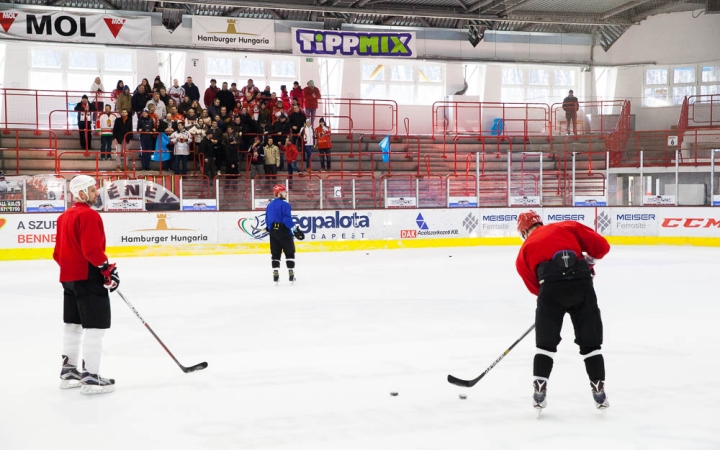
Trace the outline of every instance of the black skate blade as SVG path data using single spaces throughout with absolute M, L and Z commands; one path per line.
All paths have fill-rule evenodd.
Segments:
M 189 367 L 184 367 L 183 370 L 186 373 L 194 372 L 198 371 L 203 370 L 208 367 L 208 363 L 206 362 L 202 362 L 202 363 Z

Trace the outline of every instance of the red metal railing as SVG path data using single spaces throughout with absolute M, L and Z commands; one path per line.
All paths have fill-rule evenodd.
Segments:
M 50 125 L 50 129 L 68 129 L 74 126 L 70 118 L 72 111 L 69 107 L 76 103 L 80 103 L 83 95 L 87 95 L 90 101 L 97 106 L 108 104 L 114 104 L 110 92 L 68 91 L 17 89 L 0 89 L 0 96 L 2 103 L 2 122 L 3 128 L 29 128 L 35 130 L 43 129 L 48 120 L 49 111 L 66 111 L 64 123 L 60 126 Z
M 8 129 L 3 133 L 6 135 L 15 135 L 3 137 L 3 146 L 0 150 L 6 153 L 15 153 L 15 173 L 19 175 L 20 171 L 20 156 L 20 152 L 46 152 L 45 156 L 55 159 L 57 158 L 58 141 L 56 133 L 50 130 L 37 130 L 33 132 L 30 130 Z M 40 139 L 40 144 L 47 142 L 47 147 L 20 147 L 20 139 Z M 22 134 L 28 134 L 32 132 L 33 137 L 26 137 L 20 135 Z M 48 138 L 37 138 L 47 132 Z M 6 145 L 14 140 L 14 147 Z M 9 158 L 3 158 L 6 160 Z
M 720 126 L 720 94 L 715 94 L 711 95 L 697 95 L 686 97 L 683 103 L 683 110 L 687 105 L 685 129 L 696 127 L 715 127 Z M 681 120 L 683 120 L 683 112 L 681 112 Z
M 588 132 L 606 134 L 616 129 L 616 127 L 610 128 L 606 128 L 605 120 L 601 117 L 605 115 L 621 115 L 625 100 L 606 100 L 601 101 L 579 101 L 579 110 L 577 115 L 578 123 L 578 128 L 582 129 L 582 134 L 588 134 Z M 557 133 L 562 133 L 563 131 L 561 122 L 565 121 L 565 113 L 562 102 L 551 104 L 553 130 Z M 599 123 L 599 128 L 591 130 L 582 118 L 581 113 L 601 116 Z
M 544 136 L 550 138 L 552 134 L 550 111 L 549 105 L 536 103 L 469 102 L 442 101 L 432 104 L 432 139 L 438 133 L 445 133 L 471 135 L 500 135 L 520 137 L 526 140 L 533 136 Z
M 353 121 L 351 131 L 374 135 L 381 134 L 397 135 L 399 131 L 398 110 L 397 102 L 392 100 L 376 99 L 334 98 L 324 98 L 319 101 L 316 117 L 352 117 Z

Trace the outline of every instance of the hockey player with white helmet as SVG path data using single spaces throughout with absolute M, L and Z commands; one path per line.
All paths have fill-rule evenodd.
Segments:
M 56 242 L 53 257 L 60 267 L 60 279 L 64 292 L 64 308 L 63 312 L 64 330 L 60 389 L 80 387 L 83 394 L 94 394 L 112 392 L 116 381 L 98 376 L 102 349 L 102 340 L 106 330 L 111 326 L 111 315 L 109 294 L 119 286 L 119 276 L 114 263 L 110 264 L 105 253 L 106 239 L 102 220 L 98 212 L 91 208 L 98 197 L 95 178 L 85 175 L 78 175 L 70 181 L 70 190 L 76 202 L 58 218 Z M 81 344 L 83 352 L 82 367 L 79 358 Z

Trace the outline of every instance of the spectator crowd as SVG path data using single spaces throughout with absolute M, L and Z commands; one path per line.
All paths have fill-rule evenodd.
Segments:
M 100 160 L 111 160 L 114 153 L 118 170 L 123 170 L 123 147 L 139 136 L 141 169 L 150 170 L 152 156 L 163 150 L 171 155 L 172 163 L 163 165 L 163 169 L 168 169 L 179 175 L 187 174 L 188 157 L 194 153 L 205 175 L 211 178 L 221 174 L 237 175 L 244 169 L 252 177 L 258 175 L 274 175 L 286 169 L 289 175 L 303 174 L 298 165 L 298 161 L 303 161 L 305 170 L 311 172 L 312 152 L 317 149 L 321 157 L 320 171 L 331 171 L 330 150 L 332 146 L 330 129 L 323 118 L 317 119 L 318 102 L 322 97 L 320 91 L 310 79 L 303 88 L 296 80 L 289 92 L 286 85 L 280 86 L 280 96 L 267 85 L 262 91 L 250 78 L 240 89 L 236 83 L 223 82 L 219 87 L 215 79 L 210 80 L 210 85 L 202 92 L 190 76 L 182 86 L 176 78 L 169 89 L 158 75 L 151 84 L 146 78 L 134 89 L 119 80 L 109 96 L 114 106 L 97 101 L 91 102 L 86 94 L 76 106 L 80 145 L 85 150 L 92 150 L 92 128 L 99 130 L 101 139 Z M 105 89 L 98 76 L 90 89 L 98 100 Z

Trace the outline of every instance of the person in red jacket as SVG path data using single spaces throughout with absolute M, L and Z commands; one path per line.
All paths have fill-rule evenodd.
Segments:
M 205 90 L 203 99 L 205 108 L 209 108 L 213 103 L 216 95 L 220 90 L 216 85 L 217 83 L 215 79 L 210 79 L 210 86 Z
M 530 292 L 537 297 L 535 329 L 537 351 L 534 358 L 534 407 L 539 410 L 546 406 L 547 381 L 552 370 L 554 357 L 561 339 L 560 335 L 564 314 L 569 312 L 575 332 L 575 341 L 579 346 L 590 381 L 593 396 L 597 409 L 603 409 L 609 406 L 604 389 L 605 373 L 604 359 L 601 350 L 603 338 L 603 326 L 592 281 L 595 261 L 604 257 L 611 249 L 606 239 L 585 225 L 574 221 L 566 221 L 544 225 L 540 216 L 534 210 L 518 215 L 517 228 L 524 241 L 516 261 L 516 268 Z
M 318 106 L 318 102 L 321 97 L 320 91 L 315 85 L 313 80 L 307 81 L 307 86 L 303 90 L 304 106 L 306 114 L 311 120 L 311 124 L 314 128 L 314 123 Z
M 110 264 L 105 253 L 106 240 L 102 218 L 91 206 L 97 201 L 97 192 L 94 179 L 86 175 L 78 175 L 70 181 L 70 189 L 76 202 L 58 218 L 56 241 L 53 257 L 60 267 L 60 279 L 64 292 L 63 320 L 65 324 L 60 389 L 80 387 L 83 394 L 94 394 L 112 392 L 116 381 L 98 376 L 102 349 L 102 340 L 106 330 L 111 326 L 111 311 L 108 291 L 113 292 L 119 286 L 119 276 L 114 263 Z M 78 370 L 79 356 L 81 343 L 83 348 L 82 374 Z

